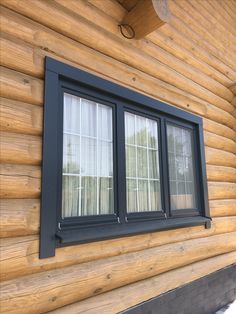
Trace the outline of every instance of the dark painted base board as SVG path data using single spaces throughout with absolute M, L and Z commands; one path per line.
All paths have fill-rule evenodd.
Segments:
M 236 299 L 236 264 L 234 264 L 190 283 L 179 288 L 170 291 L 124 311 L 121 313 L 128 314 L 212 314 L 225 305 Z

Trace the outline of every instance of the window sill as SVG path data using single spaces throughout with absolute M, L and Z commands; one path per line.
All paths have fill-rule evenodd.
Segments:
M 205 228 L 211 228 L 211 219 L 207 217 L 195 216 L 196 217 L 178 218 L 173 218 L 166 220 L 157 220 L 137 222 L 131 222 L 123 224 L 116 223 L 116 224 L 99 225 L 95 227 L 84 227 L 79 229 L 67 230 L 61 230 L 56 233 L 57 243 L 57 247 L 65 246 L 73 244 L 77 244 L 95 241 L 99 241 L 118 237 L 129 236 L 150 232 L 153 232 L 194 226 L 205 225 Z

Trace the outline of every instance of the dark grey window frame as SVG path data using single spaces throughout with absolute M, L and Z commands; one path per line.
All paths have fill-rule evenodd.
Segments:
M 211 220 L 209 212 L 207 183 L 204 148 L 202 118 L 176 108 L 154 99 L 65 64 L 46 56 L 45 65 L 45 91 L 44 114 L 43 156 L 42 177 L 41 215 L 40 230 L 40 258 L 54 256 L 56 247 L 60 247 L 75 244 L 162 230 L 191 226 L 204 225 L 209 229 Z M 113 108 L 114 171 L 115 215 L 106 215 L 61 219 L 62 156 L 63 114 L 63 91 L 108 105 Z M 156 212 L 127 214 L 126 209 L 125 151 L 124 134 L 124 114 L 126 110 L 158 120 L 160 151 L 161 189 L 163 208 L 163 212 Z M 170 205 L 166 126 L 167 122 L 179 125 L 193 130 L 194 138 L 194 155 L 196 168 L 197 204 L 197 210 L 177 210 L 171 212 Z

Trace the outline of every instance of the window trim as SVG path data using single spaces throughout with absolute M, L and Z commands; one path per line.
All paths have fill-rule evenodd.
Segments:
M 202 118 L 169 105 L 162 102 L 96 76 L 50 58 L 45 57 L 45 93 L 44 116 L 43 153 L 42 178 L 41 213 L 40 218 L 40 258 L 54 256 L 56 247 L 79 243 L 95 241 L 122 236 L 127 236 L 142 233 L 191 226 L 204 225 L 209 229 L 211 219 L 210 219 L 205 161 Z M 65 87 L 67 91 L 71 90 L 79 90 L 78 95 L 84 92 L 92 98 L 101 99 L 101 103 L 115 103 L 116 118 L 121 127 L 113 128 L 117 133 L 113 131 L 114 143 L 113 156 L 114 170 L 114 198 L 119 208 L 126 208 L 124 197 L 126 193 L 125 186 L 120 183 L 117 174 L 118 170 L 125 174 L 125 155 L 124 135 L 124 111 L 127 102 L 129 108 L 136 108 L 135 113 L 142 112 L 146 115 L 152 116 L 151 111 L 156 120 L 160 119 L 159 129 L 165 140 L 159 141 L 159 158 L 164 168 L 160 167 L 162 180 L 161 191 L 167 190 L 167 193 L 162 192 L 162 196 L 169 218 L 157 217 L 153 218 L 151 213 L 147 213 L 143 216 L 138 214 L 128 214 L 129 217 L 134 216 L 134 218 L 128 218 L 128 223 L 119 223 L 116 214 L 109 215 L 108 220 L 113 217 L 112 221 L 107 221 L 105 226 L 102 219 L 98 225 L 97 215 L 93 218 L 96 228 L 93 223 L 85 226 L 79 222 L 79 228 L 74 229 L 77 220 L 73 218 L 73 226 L 66 222 L 58 228 L 58 210 L 61 206 L 61 194 L 60 189 L 62 178 L 60 169 L 62 168 L 62 130 L 59 126 L 63 126 L 63 111 L 62 94 Z M 200 213 L 187 215 L 179 209 L 177 215 L 170 216 L 169 196 L 169 186 L 168 175 L 163 175 L 163 172 L 168 174 L 168 162 L 166 132 L 166 123 L 163 119 L 194 127 L 194 133 L 195 151 L 193 155 L 197 154 L 197 172 L 199 203 Z M 119 214 L 120 221 L 125 222 L 124 211 Z M 114 114 L 113 115 L 113 123 L 115 123 Z M 115 138 L 120 144 L 115 143 Z

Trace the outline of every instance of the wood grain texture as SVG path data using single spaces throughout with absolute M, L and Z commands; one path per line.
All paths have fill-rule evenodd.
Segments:
M 2 98 L 0 111 L 1 147 L 0 195 L 2 199 L 0 207 L 0 225 L 1 249 L 0 260 L 2 293 L 0 299 L 2 313 L 45 313 L 52 310 L 59 313 L 115 313 L 226 266 L 236 260 L 236 129 L 235 103 L 236 61 L 235 53 L 236 31 L 232 26 L 234 22 L 234 6 L 215 1 L 199 3 L 195 0 L 170 1 L 173 14 L 169 23 L 139 41 L 129 41 L 122 37 L 117 26 L 128 12 L 135 4 L 136 0 L 121 0 L 122 5 L 115 0 L 92 0 L 84 1 L 68 0 L 34 1 L 30 5 L 28 0 L 2 0 L 0 49 L 2 66 L 0 78 Z M 203 117 L 210 211 L 213 218 L 210 230 L 201 226 L 150 233 L 66 247 L 57 249 L 55 258 L 39 259 L 40 196 L 41 186 L 41 144 L 43 129 L 44 59 L 46 55 L 68 64 Z M 205 36 L 206 27 L 203 23 L 210 29 Z
M 5 98 L 0 98 L 0 130 L 10 132 L 33 135 L 42 135 L 43 113 L 43 109 L 39 106 L 29 104 Z
M 39 231 L 39 217 L 40 203 L 38 199 L 2 199 L 0 203 L 0 237 L 12 237 L 28 235 L 37 234 Z
M 32 306 L 35 312 L 46 312 L 83 299 L 141 280 L 149 278 L 173 269 L 179 268 L 198 261 L 236 250 L 236 232 L 204 238 L 191 240 L 179 243 L 157 247 L 142 251 L 127 254 L 110 258 L 68 267 L 63 269 L 63 272 L 59 269 L 31 275 L 17 279 L 6 281 L 1 284 L 1 297 L 0 295 L 2 313 L 32 313 Z
M 222 136 L 217 135 L 211 132 L 204 132 L 204 137 L 205 145 L 225 151 L 227 151 L 236 154 L 236 143 L 234 140 L 228 139 Z M 235 140 L 236 138 L 236 132 L 235 134 Z
M 93 314 L 99 313 L 108 314 L 114 314 L 148 300 L 160 294 L 168 292 L 168 291 L 189 283 L 236 262 L 236 252 L 232 252 L 211 258 L 185 266 L 179 269 L 172 270 L 160 275 L 131 284 L 97 296 L 88 299 L 83 301 L 72 304 L 50 312 L 52 314 L 84 314 L 82 313 Z
M 217 166 L 212 165 L 208 165 L 207 168 L 207 177 L 208 181 L 217 181 L 232 182 L 236 182 L 236 168 L 231 167 Z
M 215 200 L 209 201 L 210 211 L 210 212 L 213 217 L 232 216 L 236 215 L 236 199 L 227 199 L 229 200 L 224 199 L 226 200 Z
M 100 76 L 106 74 L 109 79 L 122 78 L 118 83 L 125 84 L 130 87 L 148 94 L 154 97 L 165 101 L 187 110 L 225 124 L 231 127 L 235 125 L 235 120 L 233 116 L 221 109 L 209 104 L 198 98 L 175 88 L 175 87 L 153 78 L 130 67 L 124 66 L 114 60 L 96 53 L 83 46 L 53 32 L 16 14 L 14 14 L 7 9 L 3 9 L 1 22 L 3 31 L 16 35 L 16 31 L 12 31 L 13 27 L 18 31 L 19 37 L 35 45 L 39 45 L 50 51 L 57 51 L 58 54 L 63 57 L 63 62 L 71 63 L 68 60 L 79 64 L 86 67 L 87 71 L 94 63 L 95 67 L 94 70 L 99 72 Z M 93 64 L 89 61 L 92 59 L 94 60 Z M 21 71 L 24 71 L 25 65 Z M 50 55 L 47 51 L 45 54 Z
M 201 44 L 204 49 L 209 51 L 212 54 L 217 57 L 231 67 L 234 68 L 235 64 L 235 57 L 233 53 L 228 49 L 222 45 L 221 39 L 214 38 L 210 32 L 206 32 L 205 29 L 198 21 L 195 17 L 197 13 L 196 9 L 194 12 L 194 16 L 188 14 L 188 10 L 192 12 L 191 8 L 189 8 L 188 3 L 183 1 L 182 2 L 174 1 L 170 1 L 170 7 L 172 14 L 171 25 L 176 26 L 181 32 L 185 32 L 185 36 L 191 35 L 191 39 L 195 41 L 199 45 Z M 177 20 L 173 18 L 174 14 L 177 18 Z M 185 25 L 185 27 L 183 26 L 182 21 Z
M 142 0 L 137 2 L 137 3 L 125 16 L 122 22 L 123 23 L 131 26 L 134 31 L 135 38 L 138 39 L 142 38 L 146 36 L 160 27 L 169 21 L 170 17 L 170 12 L 168 6 L 168 0 Z
M 208 182 L 208 188 L 209 200 L 220 199 L 228 199 L 235 198 L 236 200 L 236 183 L 220 182 Z
M 0 95 L 3 97 L 21 101 L 30 103 L 38 105 L 42 105 L 43 101 L 43 92 L 42 94 L 43 86 L 43 82 L 40 80 L 24 74 L 2 67 L 0 69 L 1 76 L 0 74 Z
M 233 96 L 231 92 L 229 93 L 227 88 L 223 86 L 214 80 L 209 76 L 204 75 L 202 72 L 197 70 L 190 65 L 186 66 L 186 63 L 180 60 L 168 52 L 162 49 L 158 45 L 154 45 L 152 42 L 145 39 L 146 40 L 132 41 L 127 42 L 134 48 L 146 55 L 156 59 L 159 63 L 160 62 L 168 67 L 168 69 L 172 69 L 191 80 L 205 88 L 215 94 L 227 100 L 231 101 Z M 106 32 L 111 33 L 117 37 L 119 35 L 117 39 L 121 37 L 119 34 L 116 26 L 117 22 L 111 20 L 111 18 L 103 14 L 97 10 L 95 10 L 93 6 L 89 6 L 88 3 L 71 0 L 70 4 L 65 0 L 54 0 L 58 3 L 62 5 L 68 9 L 78 14 L 78 17 L 82 17 L 88 20 L 88 17 L 93 20 L 96 25 L 102 27 Z M 139 1 L 138 5 L 146 4 L 146 2 Z M 160 79 L 168 82 L 167 78 Z M 150 73 L 146 69 L 144 73 Z M 172 82 L 170 84 L 178 86 Z M 213 99 L 208 99 L 208 101 L 212 101 Z M 147 3 L 151 3 L 148 0 Z M 185 84 L 188 84 L 187 80 Z M 138 7 L 136 6 L 134 10 Z M 128 13 L 129 15 L 132 11 Z M 173 73 L 169 75 L 174 75 Z
M 200 47 L 195 45 L 191 38 L 185 36 L 179 33 L 170 25 L 166 24 L 164 28 L 160 28 L 157 32 L 155 32 L 148 36 L 146 41 L 149 43 L 149 40 L 158 46 L 169 52 L 177 57 L 186 63 L 190 64 L 195 67 L 199 69 L 207 75 L 213 78 L 221 83 L 226 86 L 230 86 L 236 79 L 236 73 L 234 73 L 233 69 L 227 66 L 218 59 L 211 55 L 205 50 Z M 118 23 L 122 21 L 123 17 L 126 13 L 125 8 L 120 5 L 115 1 L 109 0 L 105 6 L 105 2 L 97 0 L 88 0 L 91 5 L 95 6 L 109 17 L 114 18 Z M 233 75 L 231 79 L 227 76 Z
M 113 256 L 121 256 L 128 253 L 141 251 L 156 247 L 162 246 L 170 243 L 183 242 L 188 240 L 212 236 L 236 231 L 236 215 L 229 218 L 214 218 L 210 229 L 206 229 L 202 226 L 157 232 L 150 233 L 129 237 L 103 241 L 60 248 L 56 250 L 56 257 L 44 259 L 39 259 L 39 242 L 37 236 L 28 236 L 24 237 L 1 239 L 1 257 L 0 261 L 1 273 L 1 280 L 7 280 L 26 275 L 69 266 L 102 259 L 104 260 Z M 29 232 L 29 228 L 27 224 L 24 232 Z
M 5 163 L 17 163 L 21 164 L 40 165 L 42 157 L 42 148 L 41 137 L 32 135 L 26 135 L 14 133 L 4 132 L 0 132 L 1 143 L 0 146 L 0 162 Z
M 0 167 L 0 197 L 4 199 L 5 198 L 37 198 L 40 196 L 41 184 L 41 174 L 40 167 L 34 166 L 20 165 L 2 164 Z
M 209 147 L 205 147 L 206 158 L 206 162 L 207 164 L 223 166 L 236 167 L 236 155 L 232 153 Z
M 153 60 L 150 56 L 144 54 L 136 48 L 117 38 L 114 38 L 113 34 L 111 34 L 98 28 L 90 23 L 88 23 L 83 19 L 77 19 L 74 15 L 69 13 L 52 2 L 43 2 L 35 0 L 34 2 L 34 6 L 27 6 L 25 0 L 20 2 L 13 0 L 10 2 L 3 0 L 2 4 L 11 8 L 55 30 L 82 43 L 87 46 L 91 47 L 91 37 L 98 39 L 92 43 L 92 48 L 133 67 L 160 79 L 168 82 L 168 83 L 186 91 L 207 101 L 214 103 L 214 105 L 231 113 L 233 106 L 226 100 L 195 83 L 174 72 L 170 73 L 169 69 L 161 63 Z M 71 32 L 71 28 L 80 29 L 80 32 Z M 230 93 L 230 99 L 233 94 L 228 90 Z M 57 23 L 59 19 L 61 23 Z

